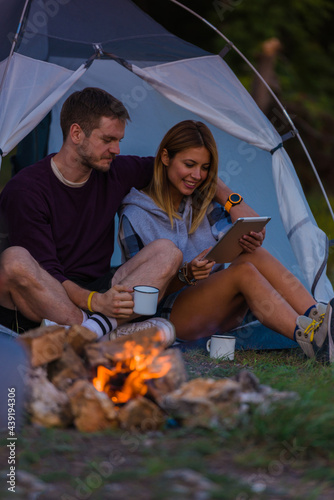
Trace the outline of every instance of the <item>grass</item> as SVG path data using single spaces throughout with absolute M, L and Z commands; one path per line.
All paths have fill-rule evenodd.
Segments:
M 334 430 L 333 426 L 334 412 L 332 386 L 334 367 L 321 365 L 311 360 L 306 360 L 299 349 L 276 351 L 257 351 L 237 352 L 235 361 L 230 367 L 230 376 L 234 375 L 237 369 L 249 369 L 257 376 L 261 383 L 282 391 L 291 391 L 297 395 L 294 399 L 279 403 L 266 413 L 255 410 L 249 418 L 224 436 L 224 446 L 235 451 L 234 459 L 237 464 L 255 469 L 260 468 L 268 469 L 274 462 L 279 468 L 287 465 L 294 468 L 305 468 L 305 460 L 312 464 L 315 460 L 319 464 L 316 475 L 312 465 L 304 472 L 307 477 L 320 480 L 325 479 L 334 484 L 334 476 L 330 467 L 334 459 Z M 196 359 L 200 365 L 203 354 L 192 353 L 186 357 L 189 362 L 188 372 L 191 376 Z M 206 372 L 206 376 L 219 377 L 221 373 L 220 362 L 214 362 Z M 228 375 L 228 367 L 225 367 L 225 375 Z
M 182 353 L 189 378 L 206 377 L 216 378 L 232 377 L 244 369 L 252 371 L 261 383 L 282 391 L 293 391 L 296 397 L 273 405 L 265 412 L 254 409 L 247 417 L 240 419 L 236 428 L 191 429 L 183 427 L 167 428 L 157 432 L 140 433 L 120 430 L 86 434 L 70 429 L 46 429 L 25 425 L 18 439 L 18 469 L 26 471 L 53 487 L 54 491 L 38 497 L 47 500 L 85 497 L 94 499 L 115 498 L 131 498 L 135 495 L 137 500 L 198 498 L 242 500 L 279 498 L 311 500 L 333 498 L 334 492 L 334 410 L 332 390 L 334 367 L 321 365 L 305 358 L 299 349 L 276 351 L 237 351 L 234 361 L 212 360 L 204 350 L 193 350 Z
M 256 408 L 233 429 L 220 428 L 206 429 L 168 428 L 144 434 L 119 430 L 85 435 L 72 429 L 47 429 L 25 426 L 18 441 L 19 467 L 55 488 L 55 496 L 49 493 L 39 498 L 76 498 L 85 491 L 86 498 L 131 498 L 136 495 L 137 500 L 202 498 L 191 495 L 191 491 L 207 491 L 203 498 L 241 500 L 279 498 L 310 500 L 320 498 L 325 499 L 328 491 L 334 494 L 334 426 L 334 410 L 332 390 L 334 367 L 321 365 L 306 359 L 298 349 L 277 351 L 237 351 L 234 361 L 211 360 L 203 350 L 194 350 L 183 353 L 189 378 L 206 377 L 216 378 L 231 377 L 243 369 L 251 370 L 258 378 L 260 383 L 282 391 L 293 391 L 296 397 L 275 404 L 265 412 L 259 412 Z

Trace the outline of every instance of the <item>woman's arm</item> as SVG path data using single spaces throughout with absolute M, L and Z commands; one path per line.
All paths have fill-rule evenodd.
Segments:
M 230 213 L 230 215 L 233 223 L 238 217 L 252 217 L 260 215 L 254 211 L 250 206 L 246 204 L 244 200 L 240 204 L 232 206 Z M 217 189 L 216 194 L 214 199 L 223 206 L 225 206 L 229 195 L 234 192 L 218 177 Z
M 265 237 L 265 233 L 266 229 L 265 228 L 260 232 L 256 233 L 252 231 L 249 235 L 245 235 L 240 241 L 240 243 L 245 252 L 253 252 L 257 248 L 261 246 Z M 252 217 L 260 215 L 248 205 L 243 201 L 237 205 L 232 206 L 229 212 L 231 217 L 232 223 L 240 217 Z M 215 200 L 223 206 L 225 206 L 229 196 L 233 191 L 219 178 L 218 178 L 216 195 Z

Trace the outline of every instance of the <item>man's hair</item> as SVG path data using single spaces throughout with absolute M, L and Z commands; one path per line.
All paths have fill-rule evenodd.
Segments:
M 77 123 L 84 132 L 87 137 L 89 137 L 93 129 L 98 128 L 102 117 L 114 118 L 124 122 L 130 119 L 128 112 L 123 103 L 104 90 L 99 88 L 89 87 L 82 90 L 72 93 L 66 100 L 63 105 L 60 116 L 60 123 L 64 141 L 65 141 L 69 133 L 72 124 Z
M 192 202 L 193 215 L 190 233 L 193 233 L 198 227 L 202 221 L 206 213 L 208 207 L 215 195 L 217 187 L 218 171 L 218 154 L 216 142 L 209 128 L 202 122 L 191 120 L 185 120 L 174 125 L 164 136 L 159 146 L 155 159 L 153 177 L 148 187 L 144 190 L 155 202 L 159 207 L 167 213 L 173 228 L 173 218 L 180 218 L 173 206 L 173 202 L 169 188 L 169 184 L 166 166 L 163 164 L 161 156 L 164 149 L 167 150 L 169 159 L 173 159 L 175 155 L 189 148 L 205 147 L 208 151 L 210 155 L 210 165 L 208 175 L 205 181 L 196 189 L 192 195 Z

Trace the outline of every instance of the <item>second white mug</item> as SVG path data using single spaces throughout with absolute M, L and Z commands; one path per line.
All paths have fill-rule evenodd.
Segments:
M 235 346 L 236 338 L 233 336 L 215 334 L 207 341 L 207 350 L 210 354 L 210 357 L 214 358 L 218 358 L 232 360 L 234 359 Z

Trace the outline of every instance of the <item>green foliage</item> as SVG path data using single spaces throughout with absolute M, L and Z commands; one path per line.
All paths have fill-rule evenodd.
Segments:
M 319 195 L 315 193 L 311 193 L 308 197 L 308 202 L 318 225 L 326 234 L 329 240 L 334 240 L 334 222 L 332 218 L 326 203 L 324 197 Z M 327 265 L 327 275 L 334 286 L 334 245 L 329 247 L 329 253 Z M 332 207 L 334 207 L 334 196 L 330 196 L 329 201 Z
M 183 0 L 182 3 L 207 20 L 222 33 L 255 64 L 262 44 L 267 39 L 278 38 L 282 44 L 282 52 L 276 68 L 285 101 L 293 98 L 297 95 L 307 95 L 308 99 L 314 100 L 322 110 L 334 110 L 333 82 L 334 68 L 332 63 L 334 52 L 334 34 L 332 28 L 334 16 L 334 3 L 330 0 L 293 0 L 282 2 L 278 0 L 258 0 L 254 2 L 245 0 L 214 0 L 208 3 L 201 0 Z M 153 0 L 134 0 L 138 5 L 168 30 L 192 43 L 212 52 L 218 53 L 226 43 L 200 20 L 166 0 L 158 3 Z M 245 81 L 250 73 L 248 68 L 232 50 L 228 56 L 228 61 L 236 71 L 239 77 Z
M 305 0 L 301 2 L 297 0 L 286 2 L 259 0 L 251 2 L 245 0 L 237 1 L 226 0 L 213 2 L 213 8 L 208 14 L 209 18 L 215 26 L 219 27 L 225 36 L 231 40 L 252 62 L 256 62 L 262 43 L 271 38 L 278 38 L 282 45 L 282 53 L 278 60 L 276 69 L 284 98 L 287 101 L 297 93 L 300 95 L 307 94 L 309 99 L 315 100 L 322 109 L 328 110 L 328 103 L 334 109 L 332 80 L 333 82 L 334 70 L 332 63 L 334 50 L 334 41 L 333 32 L 331 28 L 334 16 L 334 4 L 328 0 Z M 240 73 L 244 73 L 245 67 L 236 57 L 230 56 Z M 216 48 L 219 52 L 220 40 L 216 39 Z

